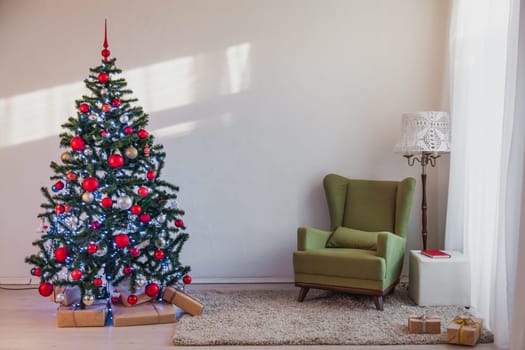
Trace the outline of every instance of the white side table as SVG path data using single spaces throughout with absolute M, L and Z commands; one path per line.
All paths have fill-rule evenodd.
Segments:
M 446 251 L 451 254 L 451 258 L 440 259 L 438 258 L 431 258 L 421 254 L 419 250 L 411 250 L 409 264 L 409 297 L 421 306 L 440 305 L 453 305 L 470 306 L 470 269 L 468 259 L 461 253 L 453 251 Z

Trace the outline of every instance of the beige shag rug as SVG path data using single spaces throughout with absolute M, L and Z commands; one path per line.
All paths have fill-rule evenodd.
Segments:
M 435 344 L 446 343 L 446 326 L 456 315 L 468 315 L 468 309 L 458 306 L 419 307 L 408 298 L 406 286 L 398 286 L 394 293 L 385 298 L 383 312 L 376 311 L 371 297 L 359 296 L 316 290 L 310 290 L 304 302 L 300 303 L 296 301 L 298 289 L 291 286 L 276 286 L 274 290 L 248 290 L 222 291 L 214 290 L 189 292 L 204 303 L 205 307 L 202 314 L 198 316 L 183 315 L 177 324 L 173 341 L 175 345 L 195 346 L 212 345 L 371 345 L 398 344 Z M 407 328 L 408 316 L 415 314 L 440 315 L 442 334 L 409 334 Z M 479 342 L 484 343 L 493 342 L 493 335 L 484 328 Z

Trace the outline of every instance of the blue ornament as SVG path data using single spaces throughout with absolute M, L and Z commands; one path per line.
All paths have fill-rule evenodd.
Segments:
M 53 192 L 58 192 L 59 191 L 54 184 L 52 187 L 51 186 Z

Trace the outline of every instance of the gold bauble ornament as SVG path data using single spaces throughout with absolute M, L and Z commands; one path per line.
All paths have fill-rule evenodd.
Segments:
M 92 203 L 94 199 L 94 195 L 90 192 L 84 192 L 81 197 L 84 202 L 87 203 Z
M 61 154 L 60 158 L 62 161 L 63 162 L 67 161 L 71 159 L 71 154 L 68 152 L 66 151 Z
M 135 147 L 131 146 L 125 150 L 125 154 L 128 159 L 135 159 L 138 155 L 138 151 Z
M 89 306 L 93 304 L 95 300 L 94 296 L 90 294 L 87 294 L 83 296 L 82 300 L 84 304 L 84 305 Z

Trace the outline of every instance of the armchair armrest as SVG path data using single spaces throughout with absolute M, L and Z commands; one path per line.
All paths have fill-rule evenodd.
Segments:
M 387 275 L 394 275 L 398 277 L 401 272 L 406 245 L 406 239 L 395 234 L 387 232 L 379 232 L 377 238 L 377 255 L 384 258 L 386 263 Z
M 325 248 L 327 242 L 332 232 L 317 229 L 309 227 L 299 227 L 297 233 L 297 249 L 301 251 L 316 249 L 320 249 Z

